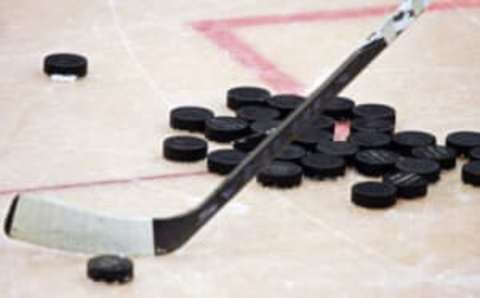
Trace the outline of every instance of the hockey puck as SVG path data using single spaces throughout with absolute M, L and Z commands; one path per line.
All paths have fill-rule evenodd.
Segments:
M 317 117 L 311 123 L 309 127 L 309 129 L 318 130 L 325 130 L 330 132 L 333 133 L 335 128 L 335 120 L 329 116 L 321 115 Z
M 396 196 L 397 190 L 395 186 L 391 184 L 384 183 L 378 182 L 363 182 L 355 184 L 352 188 L 351 199 L 353 203 L 359 206 L 369 208 L 385 208 L 393 206 L 396 202 Z
M 419 147 L 424 147 L 436 145 L 436 137 L 428 132 L 416 131 L 401 131 L 403 132 L 398 132 L 394 134 L 392 144 L 394 150 L 403 155 L 409 156 L 414 148 Z
M 413 173 L 397 172 L 387 173 L 383 178 L 383 182 L 385 183 L 394 185 L 397 189 L 397 196 L 403 198 L 410 199 L 423 197 L 427 195 L 428 187 L 428 182 L 422 177 L 418 175 Z
M 316 147 L 319 142 L 325 140 L 332 140 L 333 138 L 333 134 L 325 130 L 319 130 L 314 128 L 310 128 L 306 130 L 305 130 L 298 135 L 294 140 L 293 143 L 297 145 L 302 146 L 305 150 L 312 151 L 312 152 L 316 150 Z
M 263 121 L 274 120 L 280 117 L 281 113 L 277 110 L 272 108 L 259 106 L 247 106 L 237 109 L 236 114 L 238 118 L 242 119 L 248 122 Z
M 480 161 L 476 160 L 477 161 L 471 161 L 466 164 L 462 167 L 462 180 L 465 184 L 469 184 L 475 186 L 480 186 Z
M 480 147 L 476 147 L 471 150 L 470 151 L 468 155 L 469 159 L 474 160 L 480 160 Z
M 209 172 L 216 173 L 222 175 L 226 175 L 233 171 L 236 166 L 241 163 L 241 162 L 246 156 L 246 154 L 242 152 L 237 150 L 225 149 L 221 149 L 212 152 L 208 154 L 207 161 L 207 165 Z
M 305 102 L 305 98 L 301 96 L 293 94 L 280 94 L 271 97 L 266 100 L 267 104 L 271 107 L 281 112 L 281 117 L 284 118 L 287 116 L 303 103 Z
M 207 153 L 208 147 L 207 142 L 201 139 L 196 137 L 186 136 L 173 136 L 165 139 L 163 143 L 163 154 L 166 159 L 174 161 L 187 162 L 199 161 L 205 158 Z
M 396 114 L 395 109 L 387 105 L 381 104 L 361 104 L 356 106 L 353 110 L 353 114 L 355 118 L 359 118 L 380 119 L 385 119 L 395 123 Z
M 51 54 L 45 57 L 43 69 L 46 74 L 50 76 L 53 75 L 62 75 L 71 76 L 82 77 L 86 76 L 88 69 L 88 63 L 87 58 L 81 55 L 69 53 L 54 53 L 56 54 Z
M 227 106 L 231 109 L 236 110 L 242 107 L 254 105 L 258 106 L 262 106 L 266 104 L 266 100 L 271 96 L 270 92 L 266 89 L 257 87 L 247 86 L 240 86 L 242 87 L 237 87 L 229 89 L 227 93 Z
M 352 118 L 355 105 L 354 101 L 348 98 L 344 97 L 337 97 L 331 101 L 326 107 L 324 111 L 324 114 L 337 120 L 343 120 Z
M 249 152 L 253 150 L 265 139 L 266 135 L 267 134 L 261 133 L 254 133 L 240 139 L 235 140 L 233 146 L 234 148 L 243 152 Z
M 359 147 L 355 144 L 350 142 L 340 142 L 329 140 L 320 140 L 317 144 L 316 148 L 316 152 L 325 154 L 339 157 L 344 158 L 347 163 L 352 163 L 355 154 L 359 151 Z
M 358 132 L 351 135 L 349 139 L 352 143 L 356 144 L 359 148 L 364 150 L 369 149 L 387 149 L 390 147 L 392 139 L 389 135 L 381 133 L 373 132 Z
M 353 133 L 360 132 L 371 132 L 382 133 L 390 135 L 394 133 L 395 128 L 395 124 L 389 120 L 381 119 L 361 118 L 357 118 L 352 121 L 351 125 L 351 129 Z
M 300 146 L 294 145 L 287 145 L 275 159 L 281 161 L 299 163 L 302 158 L 306 155 L 306 151 Z
M 315 153 L 306 156 L 301 159 L 301 165 L 303 169 L 305 176 L 315 179 L 333 178 L 335 177 L 344 175 L 346 166 L 344 159 L 334 156 L 319 153 Z
M 219 117 L 215 117 L 208 119 L 205 123 L 205 136 L 210 140 L 219 142 L 224 143 L 232 141 L 243 137 L 249 134 L 249 127 L 247 122 L 241 119 L 233 117 L 225 116 L 221 116 Z
M 417 174 L 421 176 L 431 183 L 435 182 L 439 180 L 441 168 L 438 162 L 429 159 L 409 158 L 400 158 L 395 165 L 395 168 L 399 171 Z
M 274 120 L 267 120 L 265 121 L 257 121 L 251 124 L 250 125 L 250 129 L 253 133 L 262 134 L 268 135 L 270 130 L 275 129 L 281 122 L 282 121 Z
M 289 188 L 300 185 L 302 181 L 302 177 L 303 173 L 302 168 L 296 164 L 291 162 L 278 161 L 274 161 L 267 167 L 261 170 L 257 177 L 257 181 L 264 186 L 268 186 L 282 188 Z
M 469 151 L 475 147 L 480 147 L 480 132 L 468 131 L 460 131 L 458 132 L 454 132 L 447 135 L 446 141 L 446 145 L 456 151 L 458 155 L 467 155 Z
M 448 147 L 440 146 L 436 146 L 432 145 L 434 146 L 420 147 L 414 148 L 412 151 L 412 156 L 416 158 L 429 159 L 433 160 L 439 163 L 442 169 L 451 169 L 455 168 L 456 164 L 456 151 Z
M 110 283 L 117 282 L 121 283 L 125 283 L 133 279 L 134 275 L 134 267 L 133 263 L 130 259 L 114 255 L 101 255 L 92 258 L 88 260 L 87 267 L 87 276 L 91 279 L 95 281 L 101 281 Z
M 188 106 L 174 108 L 170 113 L 170 126 L 175 129 L 191 131 L 192 132 L 203 132 L 205 129 L 205 122 L 209 119 L 214 117 L 214 113 L 210 110 L 205 108 L 200 107 Z
M 395 164 L 398 160 L 398 155 L 394 152 L 387 150 L 371 149 L 358 152 L 355 156 L 354 161 L 355 167 L 358 172 L 364 175 L 369 176 L 380 176 L 394 169 Z

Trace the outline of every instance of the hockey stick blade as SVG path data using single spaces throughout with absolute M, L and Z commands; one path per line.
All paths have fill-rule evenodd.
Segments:
M 310 94 L 304 104 L 299 107 L 275 129 L 271 131 L 266 139 L 237 166 L 234 170 L 207 198 L 200 206 L 184 214 L 169 218 L 131 219 L 114 218 L 85 212 L 54 201 L 20 195 L 11 204 L 4 227 L 6 234 L 13 238 L 53 248 L 86 253 L 118 253 L 130 255 L 161 255 L 174 251 L 183 245 L 251 180 L 261 169 L 269 164 L 279 152 L 295 138 L 329 103 L 339 93 L 424 12 L 428 4 L 428 0 L 404 0 L 394 14 L 358 48 L 317 88 Z

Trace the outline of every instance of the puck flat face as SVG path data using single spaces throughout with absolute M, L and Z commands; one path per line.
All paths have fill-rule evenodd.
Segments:
M 356 184 L 352 187 L 351 198 L 352 201 L 355 205 L 367 208 L 385 208 L 393 206 L 396 202 L 396 194 L 397 190 L 395 186 L 391 184 L 384 183 L 378 182 L 364 182 Z
M 381 104 L 375 104 L 371 103 L 369 104 L 361 104 L 356 106 L 353 110 L 353 114 L 355 118 L 360 118 L 381 119 L 386 119 L 395 122 L 396 112 L 394 108 L 387 105 Z
M 353 161 L 355 154 L 359 151 L 359 147 L 355 144 L 350 142 L 340 142 L 329 140 L 320 140 L 317 144 L 316 148 L 316 152 L 343 158 L 349 163 Z
M 470 151 L 468 155 L 469 159 L 474 160 L 480 160 L 480 147 L 476 147 L 471 150 Z
M 214 113 L 210 110 L 205 108 L 200 107 L 188 106 L 183 107 L 179 107 L 174 109 L 170 112 L 170 126 L 175 129 L 191 131 L 192 132 L 203 132 L 205 129 L 205 122 L 209 119 L 214 117 Z
M 305 176 L 315 179 L 336 178 L 334 177 L 343 176 L 345 172 L 346 164 L 343 158 L 319 153 L 313 153 L 315 154 L 310 154 L 301 159 L 301 165 L 303 169 Z
M 456 151 L 448 147 L 442 146 L 429 146 L 425 147 L 417 147 L 412 150 L 412 156 L 416 158 L 426 159 L 430 159 L 435 161 L 439 163 L 442 169 L 451 169 L 455 168 L 456 164 Z
M 355 105 L 354 101 L 348 98 L 344 97 L 337 97 L 334 99 L 325 107 L 324 114 L 337 120 L 342 120 L 349 119 L 353 117 L 353 110 L 355 106 Z
M 373 132 L 358 132 L 351 135 L 349 139 L 350 141 L 360 147 L 360 149 L 387 149 L 390 147 L 392 139 L 389 135 L 381 133 Z
M 365 150 L 359 152 L 355 155 L 354 162 L 355 167 L 358 172 L 364 175 L 373 177 L 380 176 L 394 169 L 395 165 L 398 160 L 399 156 L 395 153 L 391 151 L 387 150 L 379 149 L 371 149 Z
M 209 119 L 205 122 L 205 136 L 210 140 L 218 142 L 225 143 L 230 142 L 248 135 L 249 131 L 249 126 L 247 122 L 241 119 L 233 117 L 225 116 L 218 117 L 214 117 Z
M 360 132 L 370 132 L 383 133 L 389 135 L 393 135 L 395 128 L 395 124 L 389 120 L 381 119 L 361 118 L 357 118 L 352 121 L 351 125 L 351 129 L 353 133 Z
M 257 181 L 261 184 L 265 186 L 275 187 L 282 188 L 289 188 L 294 187 L 300 185 L 302 181 L 303 171 L 301 167 L 294 163 L 290 162 L 278 161 L 273 161 L 271 165 L 261 170 L 257 177 Z
M 293 143 L 302 147 L 306 150 L 309 151 L 315 151 L 316 149 L 317 144 L 321 141 L 328 140 L 333 140 L 333 134 L 328 131 L 324 130 L 320 130 L 313 128 L 309 128 L 307 129 L 302 132 L 294 139 Z
M 432 134 L 427 132 L 417 131 L 404 131 L 394 134 L 392 143 L 394 150 L 404 155 L 410 155 L 413 149 L 417 147 L 424 147 L 436 145 L 436 137 Z
M 400 158 L 395 165 L 395 168 L 400 171 L 407 173 L 413 173 L 421 176 L 431 183 L 435 182 L 439 180 L 441 168 L 438 162 L 429 159 L 409 158 Z
M 95 281 L 101 281 L 110 283 L 117 282 L 121 283 L 125 283 L 133 279 L 134 273 L 134 267 L 133 263 L 130 259 L 114 255 L 101 255 L 92 258 L 88 260 L 87 267 L 87 276 L 91 279 Z
M 43 69 L 46 74 L 50 76 L 53 75 L 70 75 L 78 77 L 83 77 L 87 75 L 88 69 L 88 63 L 87 58 L 81 55 L 70 53 L 54 53 L 56 54 L 51 54 L 45 57 Z
M 292 112 L 298 107 L 305 102 L 305 98 L 301 96 L 294 94 L 278 94 L 267 99 L 266 101 L 269 106 L 281 112 L 281 117 L 283 118 L 287 116 Z
M 270 130 L 275 129 L 282 122 L 278 120 L 267 120 L 265 121 L 257 121 L 251 124 L 250 125 L 250 129 L 253 133 L 262 134 L 268 135 Z
M 236 110 L 237 117 L 244 120 L 248 122 L 263 121 L 274 120 L 279 118 L 281 114 L 278 110 L 272 108 L 259 106 L 246 106 Z
M 275 159 L 279 161 L 291 162 L 295 163 L 299 163 L 302 158 L 306 155 L 306 151 L 300 146 L 296 145 L 288 145 L 282 151 Z
M 456 151 L 458 155 L 467 155 L 469 151 L 476 147 L 480 147 L 480 132 L 468 131 L 457 131 L 459 132 L 454 132 L 447 135 L 446 141 L 446 145 Z
M 249 152 L 253 150 L 265 139 L 266 135 L 267 134 L 261 133 L 254 133 L 240 139 L 235 140 L 234 143 L 233 148 L 243 152 Z
M 242 86 L 229 89 L 227 93 L 227 105 L 230 109 L 235 110 L 245 106 L 252 106 L 250 105 L 262 106 L 266 104 L 266 100 L 271 96 L 271 92 L 266 89 L 258 87 L 250 86 Z
M 174 161 L 187 162 L 192 162 L 201 160 L 205 158 L 207 154 L 208 148 L 207 142 L 199 138 L 190 136 L 173 136 L 165 139 L 163 143 L 163 154 L 166 159 Z
M 402 198 L 411 199 L 423 197 L 427 195 L 428 189 L 428 182 L 422 177 L 418 175 L 413 173 L 397 172 L 387 173 L 383 178 L 383 182 L 385 183 L 394 185 L 397 189 L 397 196 Z
M 209 172 L 216 173 L 222 175 L 226 175 L 233 171 L 236 166 L 241 163 L 241 162 L 246 156 L 246 154 L 242 152 L 237 150 L 227 149 L 220 149 L 222 150 L 217 150 L 210 153 L 207 158 L 207 165 Z
M 465 184 L 469 184 L 475 186 L 480 186 L 480 161 L 476 160 L 477 161 L 471 161 L 466 164 L 462 167 L 462 180 Z

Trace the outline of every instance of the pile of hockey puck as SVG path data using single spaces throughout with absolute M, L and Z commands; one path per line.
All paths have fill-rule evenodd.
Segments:
M 464 183 L 480 187 L 480 132 L 466 131 L 453 132 L 448 135 L 445 146 L 437 144 L 437 139 L 432 133 L 417 130 L 395 131 L 396 113 L 394 108 L 384 104 L 356 104 L 349 98 L 337 97 L 311 125 L 277 156 L 270 166 L 262 170 L 256 178 L 261 185 L 282 188 L 288 188 L 301 185 L 303 177 L 316 180 L 333 179 L 344 175 L 348 167 L 352 167 L 360 174 L 370 177 L 382 177 L 381 182 L 375 180 L 355 184 L 352 189 L 352 202 L 360 206 L 371 208 L 384 208 L 394 205 L 398 197 L 412 199 L 426 196 L 430 185 L 438 181 L 442 171 L 455 168 L 457 158 L 463 156 L 471 160 L 463 167 L 462 176 Z M 209 108 L 195 106 L 179 107 L 170 112 L 170 126 L 175 129 L 204 134 L 204 138 L 192 135 L 181 135 L 165 138 L 163 145 L 163 151 L 165 159 L 182 162 L 191 162 L 207 159 L 207 167 L 210 172 L 226 176 L 274 129 L 293 111 L 306 100 L 303 96 L 292 94 L 284 94 L 272 95 L 268 90 L 257 87 L 243 86 L 228 90 L 226 98 L 228 108 L 234 112 L 234 116 L 217 116 Z M 346 141 L 334 141 L 335 124 L 340 121 L 350 121 L 350 133 Z M 208 141 L 231 144 L 230 148 L 208 152 Z

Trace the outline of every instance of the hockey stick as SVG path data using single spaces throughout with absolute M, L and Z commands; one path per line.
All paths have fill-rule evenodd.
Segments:
M 171 252 L 182 246 L 250 181 L 261 169 L 269 164 L 277 154 L 323 110 L 335 96 L 339 93 L 386 48 L 426 9 L 429 0 L 404 0 L 394 14 L 338 67 L 323 83 L 308 96 L 307 100 L 275 129 L 268 136 L 208 197 L 200 206 L 184 214 L 168 218 L 123 219 L 88 213 L 54 201 L 19 195 L 12 202 L 4 225 L 5 233 L 13 238 L 49 247 L 87 253 L 118 253 L 130 255 L 159 255 Z

